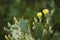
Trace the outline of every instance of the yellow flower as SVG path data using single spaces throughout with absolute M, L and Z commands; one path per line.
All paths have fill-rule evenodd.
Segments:
M 42 13 L 40 12 L 38 12 L 37 15 L 37 17 L 41 18 L 42 17 Z
M 49 11 L 48 9 L 44 9 L 43 11 L 44 15 L 46 15 L 50 12 Z

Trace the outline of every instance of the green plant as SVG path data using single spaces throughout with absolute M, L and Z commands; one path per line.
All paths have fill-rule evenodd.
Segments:
M 33 40 L 33 39 L 30 33 L 30 29 L 27 28 L 29 28 L 27 24 L 27 21 L 22 18 L 19 22 L 17 20 L 15 16 L 14 18 L 15 24 L 11 25 L 8 21 L 8 27 L 10 28 L 9 31 L 11 33 L 11 37 L 10 35 L 7 36 L 5 35 L 6 40 Z M 4 28 L 5 30 L 7 29 L 5 28 Z
M 52 9 L 50 13 L 48 9 L 45 9 L 43 10 L 43 15 L 42 12 L 37 13 L 37 18 L 34 18 L 34 22 L 33 23 L 32 29 L 33 31 L 32 32 L 30 27 L 28 23 L 28 20 L 26 20 L 22 18 L 22 19 L 20 19 L 20 21 L 17 20 L 16 17 L 14 17 L 14 21 L 16 22 L 12 25 L 8 22 L 8 27 L 10 28 L 7 31 L 9 31 L 11 34 L 10 35 L 8 34 L 8 36 L 5 35 L 6 40 L 55 40 L 55 38 L 56 38 L 56 40 L 58 39 L 59 40 L 59 36 L 54 36 L 53 32 L 54 30 L 52 29 L 52 21 L 51 21 L 51 17 L 52 17 L 54 11 L 54 9 L 53 10 Z M 44 13 L 44 17 L 46 18 L 44 20 L 45 22 L 42 22 L 42 18 Z M 6 30 L 6 28 L 4 28 Z M 37 18 L 39 18 L 37 19 Z M 52 34 L 53 34 L 53 35 Z M 56 37 L 57 37 L 57 38 Z

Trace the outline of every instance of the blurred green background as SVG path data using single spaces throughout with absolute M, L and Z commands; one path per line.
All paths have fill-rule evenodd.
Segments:
M 60 31 L 60 0 L 0 0 L 0 40 L 5 40 L 4 35 L 5 35 L 9 34 L 7 32 L 3 30 L 3 27 L 7 27 L 7 22 L 11 22 L 13 25 L 14 21 L 13 23 L 13 18 L 14 16 L 18 18 L 16 19 L 19 19 L 23 17 L 24 19 L 28 19 L 30 22 L 33 21 L 33 17 L 36 17 L 36 13 L 39 12 L 45 8 L 49 9 L 50 10 L 55 9 L 52 20 L 53 20 L 54 28 L 55 30 Z

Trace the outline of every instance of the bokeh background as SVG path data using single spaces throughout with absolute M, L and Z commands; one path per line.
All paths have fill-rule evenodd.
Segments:
M 54 13 L 52 18 L 54 26 L 54 30 L 59 32 L 60 30 L 60 0 L 0 0 L 0 40 L 5 40 L 4 35 L 10 34 L 8 33 L 5 31 L 4 31 L 3 27 L 7 27 L 7 22 L 11 22 L 12 25 L 14 23 L 13 18 L 13 17 L 17 17 L 17 19 L 19 19 L 23 17 L 24 19 L 28 19 L 30 22 L 30 24 L 33 20 L 33 17 L 36 17 L 36 13 L 41 11 L 41 13 L 43 9 L 46 8 L 50 10 L 55 9 Z

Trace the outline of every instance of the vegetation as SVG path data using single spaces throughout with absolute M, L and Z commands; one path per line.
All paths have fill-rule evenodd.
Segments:
M 60 7 L 59 9 L 60 5 L 59 0 L 0 0 L 0 40 L 6 40 L 4 39 L 9 40 L 59 40 L 60 38 L 60 34 L 59 36 L 60 32 L 60 24 L 59 26 L 60 22 Z M 14 18 L 14 22 L 13 20 Z

